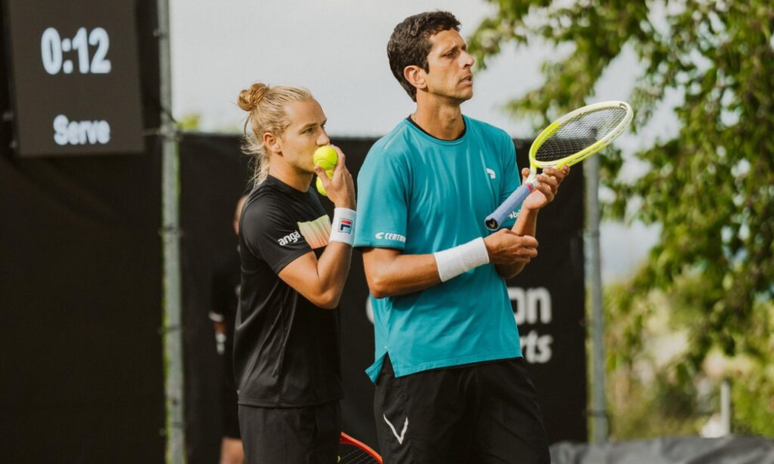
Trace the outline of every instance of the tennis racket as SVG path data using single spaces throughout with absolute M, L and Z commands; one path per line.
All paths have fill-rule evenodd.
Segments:
M 342 432 L 341 434 L 339 450 L 339 464 L 382 464 L 382 459 L 372 448 Z
M 633 111 L 628 103 L 620 101 L 607 101 L 586 106 L 571 112 L 554 122 L 541 132 L 532 144 L 529 154 L 530 166 L 530 174 L 523 184 L 516 190 L 490 215 L 485 220 L 485 225 L 491 231 L 497 230 L 506 218 L 518 208 L 530 193 L 536 189 L 539 183 L 536 178 L 538 171 L 549 167 L 559 168 L 565 165 L 571 166 L 602 150 L 620 136 L 630 123 L 633 117 Z

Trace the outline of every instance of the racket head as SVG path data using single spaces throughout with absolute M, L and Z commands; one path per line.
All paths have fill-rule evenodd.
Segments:
M 367 445 L 342 432 L 340 439 L 338 464 L 382 464 L 383 462 L 380 455 Z
M 598 152 L 610 144 L 622 134 L 631 122 L 633 118 L 633 110 L 628 103 L 621 101 L 606 101 L 585 106 L 569 113 L 554 122 L 541 132 L 531 146 L 529 156 L 531 167 L 542 169 L 564 165 L 571 166 Z

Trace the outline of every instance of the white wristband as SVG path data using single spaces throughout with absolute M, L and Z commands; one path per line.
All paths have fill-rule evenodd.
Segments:
M 352 246 L 354 242 L 355 227 L 357 212 L 347 208 L 334 208 L 334 215 L 331 227 L 331 232 L 329 242 L 341 242 Z
M 489 263 L 489 256 L 483 238 L 478 238 L 469 242 L 434 254 L 437 265 L 440 278 L 443 283 L 457 276 L 482 265 Z

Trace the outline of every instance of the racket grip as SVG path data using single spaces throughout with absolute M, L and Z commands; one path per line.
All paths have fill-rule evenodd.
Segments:
M 496 231 L 509 215 L 518 207 L 519 207 L 526 198 L 535 188 L 535 184 L 531 183 L 525 183 L 516 190 L 491 214 L 485 219 L 485 224 L 488 229 L 492 231 Z

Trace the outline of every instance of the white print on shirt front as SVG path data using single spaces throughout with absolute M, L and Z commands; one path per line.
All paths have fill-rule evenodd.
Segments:
M 489 168 L 486 168 L 486 171 L 491 179 L 496 179 L 496 175 L 495 171 Z
M 401 446 L 405 436 L 408 425 L 408 417 L 406 417 L 400 437 L 395 428 L 391 422 L 387 418 L 383 413 L 383 418 L 390 428 L 396 438 Z
M 326 214 L 313 221 L 297 223 L 300 232 L 312 249 L 316 249 L 324 247 L 328 244 L 331 231 L 331 222 L 329 216 Z

